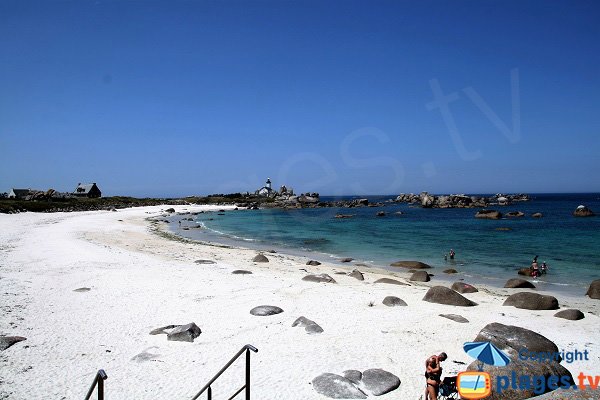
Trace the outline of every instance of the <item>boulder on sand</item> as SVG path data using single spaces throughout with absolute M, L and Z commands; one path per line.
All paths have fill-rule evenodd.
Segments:
M 352 277 L 360 281 L 364 281 L 364 276 L 359 270 L 355 269 L 352 272 L 348 273 L 348 276 Z
M 366 399 L 367 397 L 363 392 L 354 385 L 352 381 L 340 375 L 329 373 L 325 373 L 318 376 L 312 380 L 312 386 L 318 393 L 327 397 L 335 399 Z
M 379 284 L 377 283 L 392 284 L 399 285 L 410 286 L 410 285 L 400 281 L 389 278 L 381 278 L 377 280 L 373 283 Z
M 365 388 L 375 396 L 379 396 L 390 392 L 398 388 L 401 382 L 397 376 L 389 372 L 382 369 L 367 369 L 362 374 L 362 382 Z
M 478 289 L 471 285 L 470 284 L 458 281 L 452 284 L 451 289 L 457 292 L 462 294 L 465 293 L 473 293 L 478 292 Z
M 460 306 L 474 306 L 478 304 L 466 298 L 457 292 L 449 288 L 442 286 L 435 286 L 430 288 L 424 297 L 423 300 L 428 302 L 449 305 Z
M 268 258 L 264 255 L 263 254 L 259 254 L 255 256 L 252 261 L 254 262 L 263 263 L 269 262 Z
M 193 322 L 188 324 L 175 327 L 174 329 L 167 333 L 167 341 L 180 341 L 193 342 L 201 333 L 201 329 Z
M 315 266 L 321 265 L 322 264 L 318 261 L 314 260 L 309 260 L 306 264 L 306 265 Z
M 386 296 L 382 302 L 385 305 L 390 307 L 399 306 L 407 306 L 407 303 L 401 299 L 395 296 Z
M 276 306 L 263 305 L 261 306 L 254 307 L 251 311 L 250 309 L 250 314 L 257 316 L 269 316 L 278 314 L 283 312 L 284 311 L 280 308 Z
M 528 354 L 558 354 L 558 347 L 551 341 L 545 337 L 530 330 L 515 326 L 505 325 L 498 323 L 490 323 L 484 327 L 473 341 L 478 342 L 491 342 L 508 356 L 511 361 L 507 366 L 498 367 L 486 365 L 484 370 L 490 374 L 492 382 L 503 385 L 506 376 L 527 377 L 539 377 L 544 380 L 543 385 L 534 384 L 527 388 L 522 388 L 517 384 L 514 388 L 509 382 L 501 393 L 495 390 L 485 400 L 518 400 L 527 399 L 551 390 L 557 385 L 552 385 L 552 376 L 562 377 L 570 383 L 574 383 L 571 373 L 559 363 L 561 359 L 541 361 L 531 359 L 521 360 L 518 353 L 526 349 Z M 474 361 L 468 366 L 468 370 L 475 371 L 479 370 L 479 361 Z
M 558 300 L 555 297 L 531 292 L 519 292 L 521 293 L 516 293 L 508 297 L 503 304 L 503 306 L 513 306 L 520 309 L 537 310 L 554 310 L 559 308 Z
M 475 218 L 484 219 L 493 219 L 497 220 L 502 218 L 502 213 L 499 212 L 494 210 L 480 210 L 475 214 Z
M 467 319 L 460 315 L 454 314 L 439 314 L 439 316 L 452 320 L 459 323 L 467 323 L 469 322 L 468 319 Z
M 409 279 L 410 281 L 423 282 L 429 282 L 430 278 L 429 274 L 425 271 L 415 271 Z
M 586 293 L 586 295 L 593 299 L 600 299 L 600 279 L 597 279 L 592 282 Z
M 510 279 L 505 283 L 504 288 L 535 288 L 534 284 L 526 280 L 517 278 L 512 278 L 514 279 Z
M 247 270 L 235 270 L 231 272 L 233 273 L 231 274 L 241 275 L 252 274 L 252 272 Z
M 391 264 L 389 265 L 393 267 L 398 267 L 414 269 L 426 269 L 433 268 L 429 265 L 418 261 L 398 261 Z
M 298 318 L 292 323 L 292 327 L 301 326 L 299 327 L 304 327 L 306 332 L 309 334 L 313 334 L 322 333 L 323 329 L 315 322 L 306 318 L 302 316 Z
M 17 336 L 0 336 L 0 351 L 3 351 L 15 344 L 26 339 L 25 337 Z
M 309 274 L 302 278 L 303 282 L 304 281 L 323 283 L 336 283 L 336 281 L 329 275 L 324 273 L 322 274 Z
M 566 309 L 560 311 L 553 315 L 556 317 L 565 319 L 570 320 L 580 320 L 585 318 L 585 316 L 580 310 L 574 309 Z

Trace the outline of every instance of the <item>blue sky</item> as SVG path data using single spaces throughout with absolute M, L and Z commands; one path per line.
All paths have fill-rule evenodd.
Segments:
M 269 176 L 276 185 L 284 183 L 300 191 L 318 191 L 323 194 L 386 194 L 426 190 L 441 193 L 600 191 L 600 3 L 592 1 L 210 1 L 5 1 L 0 2 L 0 192 L 13 187 L 70 190 L 79 182 L 97 182 L 105 195 L 172 196 L 254 190 Z M 448 102 L 434 98 L 435 86 Z

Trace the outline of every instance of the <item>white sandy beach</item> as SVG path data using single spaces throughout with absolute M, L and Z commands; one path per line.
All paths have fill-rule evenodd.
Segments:
M 28 339 L 0 352 L 0 399 L 83 399 L 98 368 L 107 371 L 106 392 L 109 399 L 137 399 L 190 398 L 245 344 L 252 344 L 260 350 L 252 356 L 252 399 L 325 399 L 312 388 L 311 380 L 325 371 L 338 374 L 349 369 L 381 368 L 400 377 L 401 387 L 379 399 L 420 399 L 424 390 L 423 366 L 425 357 L 445 350 L 450 357 L 444 364 L 446 376 L 463 370 L 473 360 L 462 351 L 462 343 L 472 340 L 486 324 L 493 322 L 520 326 L 540 333 L 556 343 L 560 349 L 588 349 L 592 360 L 563 365 L 575 375 L 581 371 L 597 373 L 600 369 L 600 347 L 598 337 L 600 302 L 583 296 L 557 296 L 562 308 L 578 308 L 587 315 L 582 321 L 571 321 L 553 317 L 555 311 L 531 311 L 502 306 L 508 289 L 484 289 L 465 296 L 479 304 L 468 308 L 434 304 L 422 301 L 428 287 L 436 284 L 435 276 L 430 283 L 405 286 L 372 283 L 387 272 L 358 267 L 365 275 L 365 282 L 334 272 L 354 269 L 326 263 L 317 267 L 305 265 L 307 258 L 266 253 L 270 263 L 253 264 L 254 250 L 212 246 L 168 239 L 155 233 L 146 218 L 159 215 L 168 207 L 148 207 L 122 210 L 74 213 L 0 215 L 0 335 L 24 336 Z M 170 324 L 195 322 L 203 332 L 193 343 L 168 341 L 164 335 L 149 335 L 150 330 Z M 243 382 L 243 358 L 213 386 L 214 399 L 227 399 Z M 290 326 L 300 316 L 316 321 L 325 332 L 309 336 L 303 328 Z M 280 306 L 285 312 L 274 316 L 260 317 L 250 315 L 249 310 L 258 305 Z M 306 270 L 312 273 L 328 273 L 338 281 L 337 285 L 302 281 Z M 387 307 L 380 302 L 388 295 L 398 296 L 409 304 L 405 307 Z M 443 313 L 461 314 L 471 322 L 462 324 L 438 316 Z M 178 212 L 209 210 L 208 206 L 174 206 Z M 237 269 L 251 270 L 253 275 L 231 275 Z M 199 259 L 215 260 L 216 264 L 200 265 L 193 262 Z M 396 275 L 402 279 L 409 275 L 400 270 Z M 85 292 L 73 291 L 84 286 L 92 290 Z M 134 358 L 143 352 L 149 356 Z

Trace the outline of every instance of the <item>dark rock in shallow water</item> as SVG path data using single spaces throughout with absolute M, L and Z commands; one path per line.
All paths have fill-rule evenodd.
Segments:
M 313 274 L 307 275 L 301 279 L 304 281 L 323 283 L 336 283 L 336 282 L 330 275 L 326 274 L 322 273 L 324 274 Z
M 542 218 L 543 216 L 543 214 L 539 212 L 535 212 L 537 213 L 533 213 L 531 216 L 534 218 Z
M 390 392 L 398 388 L 401 382 L 397 376 L 387 371 L 380 369 L 368 369 L 362 373 L 362 382 L 365 388 L 375 396 L 379 396 Z
M 339 260 L 339 261 L 343 263 L 347 263 L 353 261 L 353 258 L 343 258 Z
M 359 385 L 362 379 L 362 372 L 357 370 L 347 370 L 343 372 L 343 376 L 352 382 L 357 385 Z
M 501 219 L 503 214 L 499 212 L 494 210 L 480 210 L 480 211 L 476 213 L 475 217 L 481 219 Z
M 476 303 L 466 298 L 460 294 L 453 290 L 449 288 L 441 286 L 435 286 L 430 288 L 422 300 L 429 302 L 448 305 L 461 306 L 476 306 Z
M 450 268 L 443 271 L 443 272 L 447 274 L 453 274 L 458 273 L 458 271 L 452 268 Z
M 362 273 L 358 270 L 356 269 L 349 273 L 348 272 L 348 276 L 352 277 L 360 281 L 364 281 L 364 277 Z
M 389 266 L 406 268 L 419 269 L 426 269 L 433 268 L 429 265 L 418 261 L 398 261 L 391 264 Z
M 520 309 L 537 310 L 554 310 L 559 308 L 558 300 L 555 297 L 531 292 L 520 292 L 509 296 L 503 304 L 505 306 L 513 306 Z
M 511 218 L 518 217 L 523 217 L 525 214 L 523 212 L 519 211 L 514 211 L 506 213 L 506 217 L 513 217 Z
M 531 269 L 528 267 L 524 267 L 526 268 L 521 268 L 518 270 L 518 274 L 520 275 L 527 276 L 531 276 Z
M 380 211 L 378 212 L 377 212 L 376 216 L 381 217 L 386 216 L 386 213 L 384 211 Z
M 25 337 L 17 336 L 0 336 L 0 351 L 3 351 L 7 349 L 18 342 L 26 340 L 26 338 Z
M 470 322 L 465 318 L 460 315 L 454 314 L 439 314 L 439 316 L 452 320 L 459 323 L 466 323 Z
M 263 306 L 258 306 L 254 308 L 250 311 L 250 314 L 257 316 L 269 316 L 278 314 L 283 312 L 284 311 L 280 308 L 276 306 L 262 305 Z
M 385 297 L 382 303 L 387 306 L 391 307 L 398 306 L 407 306 L 407 303 L 401 299 L 397 297 L 393 296 L 388 296 L 386 297 Z
M 329 373 L 325 373 L 318 376 L 312 380 L 313 387 L 318 393 L 330 398 L 339 399 L 365 399 L 368 397 L 348 379 L 340 375 Z
M 504 286 L 504 288 L 535 288 L 534 284 L 526 280 L 517 278 L 512 278 L 514 279 L 509 279 Z
M 232 271 L 232 275 L 233 274 L 239 275 L 252 274 L 252 272 L 247 270 L 236 270 Z
M 313 321 L 308 319 L 303 316 L 302 316 L 298 318 L 293 322 L 292 327 L 301 326 L 299 327 L 304 327 L 306 332 L 309 334 L 316 334 L 321 333 L 324 331 L 323 330 L 318 324 Z
M 580 310 L 574 309 L 565 309 L 567 310 L 562 310 L 553 315 L 556 317 L 561 318 L 563 318 L 569 320 L 580 320 L 585 318 L 585 316 Z
M 317 266 L 322 264 L 319 261 L 311 260 L 307 262 L 306 265 Z
M 410 281 L 423 282 L 429 282 L 430 278 L 429 274 L 425 271 L 415 271 L 409 279 Z
M 254 262 L 263 263 L 269 262 L 268 258 L 264 255 L 263 254 L 259 254 L 255 256 L 252 261 Z
M 87 292 L 91 290 L 90 288 L 86 287 L 83 287 L 75 289 L 72 291 L 77 292 Z
M 473 341 L 478 342 L 491 342 L 505 353 L 511 360 L 507 366 L 497 367 L 486 365 L 484 370 L 491 375 L 492 382 L 496 382 L 502 376 L 533 377 L 543 377 L 545 391 L 549 391 L 552 386 L 550 382 L 551 376 L 562 376 L 569 382 L 573 383 L 572 375 L 566 368 L 559 364 L 560 359 L 543 362 L 536 360 L 523 360 L 519 358 L 519 352 L 525 349 L 530 353 L 537 353 L 554 354 L 558 352 L 558 348 L 554 343 L 538 333 L 520 327 L 505 325 L 497 323 L 491 323 L 484 327 Z M 485 400 L 520 400 L 528 399 L 540 393 L 534 393 L 537 383 L 528 388 L 521 388 L 517 385 L 515 389 L 510 385 L 500 393 L 493 390 L 491 395 Z M 479 362 L 475 361 L 468 366 L 468 370 L 477 371 L 479 367 Z
M 399 285 L 410 286 L 410 285 L 400 281 L 389 278 L 380 278 L 373 283 L 377 283 L 392 284 Z
M 596 280 L 594 280 L 590 285 L 587 292 L 586 291 L 586 295 L 593 299 L 600 299 L 600 279 Z
M 573 216 L 578 217 L 588 217 L 595 216 L 594 212 L 586 206 L 581 205 L 577 207 L 577 209 L 573 212 Z
M 473 286 L 467 283 L 461 282 L 455 282 L 451 287 L 451 289 L 457 292 L 462 294 L 465 293 L 473 293 L 478 292 L 478 289 L 477 289 Z
M 193 322 L 188 324 L 179 326 L 176 327 L 167 334 L 167 340 L 172 341 L 180 341 L 193 342 L 195 338 L 197 338 L 201 333 L 201 329 Z

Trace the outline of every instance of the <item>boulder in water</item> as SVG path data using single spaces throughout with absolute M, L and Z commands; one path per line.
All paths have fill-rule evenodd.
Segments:
M 427 269 L 432 268 L 431 266 L 422 262 L 416 261 L 398 261 L 391 264 L 389 265 L 395 267 L 399 267 L 413 269 Z
M 534 218 L 542 218 L 543 216 L 544 215 L 540 212 L 535 212 L 537 213 L 533 213 L 531 216 Z
M 573 216 L 578 217 L 590 217 L 595 216 L 594 212 L 586 206 L 583 205 L 579 205 L 573 213 Z
M 502 213 L 499 212 L 494 210 L 481 210 L 476 213 L 475 217 L 481 219 L 493 219 L 497 220 L 502 218 Z
M 443 272 L 447 274 L 454 274 L 459 272 L 456 269 L 450 268 L 443 271 Z
M 513 278 L 508 280 L 504 286 L 504 288 L 535 288 L 534 284 L 526 280 L 517 278 Z

